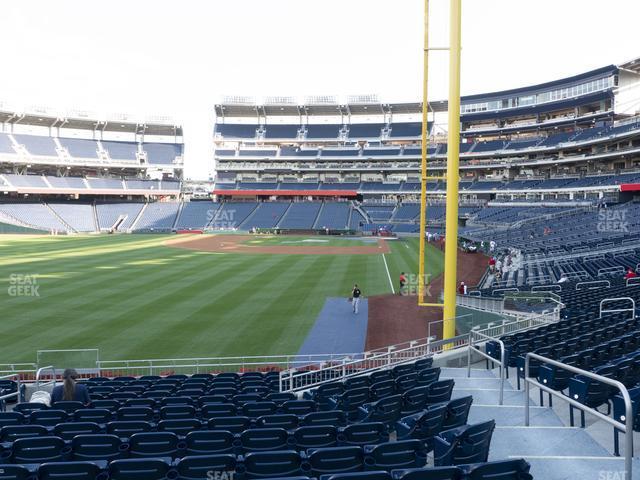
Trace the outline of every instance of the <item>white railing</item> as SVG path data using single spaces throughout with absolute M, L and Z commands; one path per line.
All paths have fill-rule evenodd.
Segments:
M 636 305 L 634 299 L 630 297 L 617 297 L 615 298 L 606 298 L 601 301 L 599 307 L 599 318 L 602 318 L 603 314 L 608 313 L 631 312 L 631 319 L 635 318 Z M 619 303 L 622 302 L 629 302 L 632 306 L 629 308 L 622 308 L 604 309 L 603 307 L 608 303 Z
M 504 392 L 505 372 L 507 367 L 506 362 L 506 349 L 503 341 L 497 338 L 493 338 L 477 331 L 471 331 L 469 334 L 469 346 L 467 354 L 467 377 L 470 378 L 471 374 L 471 367 L 472 351 L 475 352 L 489 361 L 498 365 L 499 369 L 500 390 L 499 395 L 499 405 L 503 405 L 504 401 Z M 479 343 L 486 344 L 487 341 L 495 341 L 500 347 L 500 358 L 499 360 L 489 355 L 478 346 L 476 345 Z
M 342 381 L 351 377 L 366 374 L 429 357 L 447 350 L 459 349 L 468 345 L 469 335 L 465 334 L 432 343 L 428 338 L 421 341 L 415 341 L 414 345 L 401 349 L 396 349 L 392 347 L 388 347 L 386 352 L 368 355 L 360 359 L 353 359 L 345 358 L 340 362 L 331 364 L 327 362 L 322 364 L 320 368 L 311 370 L 289 369 L 280 372 L 280 392 L 293 392 L 305 390 L 316 387 L 329 382 Z
M 526 354 L 525 365 L 525 426 L 530 426 L 530 389 L 532 385 L 549 394 L 568 402 L 572 406 L 610 424 L 616 429 L 622 431 L 625 435 L 625 480 L 632 480 L 633 432 L 634 420 L 632 402 L 627 389 L 621 382 L 547 358 L 530 352 Z M 623 398 L 625 406 L 625 424 L 621 423 L 593 408 L 587 406 L 562 393 L 547 387 L 530 376 L 530 363 L 531 359 L 537 360 L 544 363 L 591 379 L 611 386 L 619 390 Z

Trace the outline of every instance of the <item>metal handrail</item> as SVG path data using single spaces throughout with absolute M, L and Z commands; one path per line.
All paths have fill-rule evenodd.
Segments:
M 626 287 L 635 286 L 640 286 L 640 277 L 634 277 L 626 279 Z
M 471 331 L 469 334 L 469 346 L 467 354 L 467 377 L 470 378 L 471 374 L 471 351 L 473 350 L 489 361 L 498 365 L 500 370 L 500 382 L 499 405 L 503 406 L 504 400 L 504 387 L 505 379 L 506 357 L 506 349 L 503 341 L 499 339 L 491 337 L 482 333 L 475 331 Z M 500 360 L 495 359 L 475 346 L 474 343 L 474 336 L 477 336 L 485 338 L 485 344 L 487 340 L 496 341 L 500 346 Z
M 530 426 L 530 384 L 535 386 L 551 395 L 566 401 L 576 408 L 592 415 L 608 423 L 625 434 L 625 480 L 632 480 L 633 433 L 633 427 L 634 419 L 631 399 L 627 389 L 621 382 L 569 365 L 548 358 L 534 353 L 528 352 L 525 359 L 525 426 Z M 625 423 L 623 424 L 610 417 L 567 396 L 542 384 L 534 379 L 530 378 L 530 362 L 532 358 L 539 361 L 614 387 L 620 391 L 625 403 Z
M 35 378 L 36 389 L 40 387 L 41 375 L 43 371 L 51 370 L 52 374 L 52 381 L 55 388 L 56 382 L 56 371 L 54 366 L 50 365 L 49 366 L 41 367 L 37 370 Z
M 599 310 L 599 318 L 602 318 L 602 314 L 604 313 L 631 312 L 632 314 L 632 319 L 635 318 L 636 305 L 634 299 L 630 297 L 616 297 L 614 298 L 606 298 L 601 300 Z M 603 305 L 608 302 L 623 301 L 630 301 L 632 305 L 632 308 L 616 309 L 607 310 L 603 310 Z
M 297 372 L 296 368 L 280 372 L 279 384 L 281 392 L 291 392 L 313 388 L 325 383 L 339 381 L 356 376 L 370 373 L 374 371 L 387 369 L 390 367 L 413 362 L 422 358 L 430 357 L 442 350 L 462 347 L 467 345 L 469 335 L 465 334 L 433 342 L 429 341 L 425 344 L 415 344 L 407 348 L 398 350 L 392 347 L 388 347 L 387 351 L 373 356 L 357 359 L 345 359 L 339 364 L 326 367 L 328 368 L 302 372 L 299 376 L 294 376 Z M 294 386 L 292 382 L 293 378 L 300 379 L 306 375 L 312 377 L 330 369 L 341 369 L 341 376 L 328 379 L 312 381 L 304 385 Z M 381 364 L 368 368 L 357 368 L 362 366 L 363 360 L 368 362 L 379 361 Z M 357 370 L 347 374 L 348 367 L 355 367 Z M 392 362 L 394 356 L 399 357 L 398 361 Z M 462 340 L 466 340 L 463 344 L 455 345 Z M 403 355 L 414 353 L 416 355 Z M 289 382 L 288 389 L 285 385 Z
M 577 288 L 580 286 L 586 286 L 588 287 L 584 289 L 590 290 L 594 289 L 601 288 L 602 285 L 606 283 L 606 288 L 610 288 L 611 284 L 609 280 L 598 280 L 594 281 L 578 282 L 575 286 L 575 291 L 584 290 L 581 288 Z

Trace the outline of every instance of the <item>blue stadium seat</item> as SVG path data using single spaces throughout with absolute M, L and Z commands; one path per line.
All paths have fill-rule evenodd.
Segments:
M 396 425 L 397 438 L 401 440 L 408 439 L 418 439 L 424 441 L 429 451 L 433 449 L 433 438 L 442 431 L 447 412 L 447 408 L 446 404 L 438 404 L 430 407 L 426 410 L 401 419 Z
M 286 430 L 292 430 L 298 427 L 299 421 L 299 416 L 292 414 L 277 414 L 275 415 L 268 415 L 260 417 L 256 419 L 255 424 L 256 428 L 283 428 Z
M 164 406 L 168 406 L 183 405 L 195 407 L 197 402 L 189 396 L 173 396 L 171 397 L 167 397 L 161 400 L 160 405 L 164 407 Z
M 423 468 L 400 470 L 393 471 L 392 474 L 394 480 L 462 480 L 464 477 L 464 471 L 457 467 L 435 467 L 431 468 Z
M 149 432 L 137 433 L 131 436 L 129 440 L 129 452 L 131 457 L 174 457 L 178 454 L 179 446 L 179 438 L 175 433 L 165 431 L 163 432 Z
M 14 441 L 11 452 L 11 458 L 14 463 L 22 463 L 26 464 L 52 462 L 63 460 L 68 453 L 68 448 L 65 443 L 61 438 L 52 436 L 42 436 L 44 437 L 21 438 Z
M 468 463 L 486 462 L 488 457 L 490 444 L 492 435 L 495 428 L 495 421 L 489 421 L 472 425 L 467 425 L 453 429 L 441 432 L 434 438 L 434 461 L 436 466 L 458 465 Z
M 409 372 L 411 373 L 404 374 L 396 378 L 395 382 L 396 388 L 399 393 L 403 393 L 415 387 L 419 386 L 419 377 L 417 372 Z
M 377 400 L 394 395 L 398 393 L 397 388 L 395 381 L 391 380 L 385 380 L 383 381 L 377 382 L 371 385 L 369 389 L 371 399 Z
M 267 415 L 271 415 L 276 413 L 278 408 L 274 402 L 262 401 L 256 401 L 243 404 L 241 408 L 242 415 L 246 416 L 250 418 L 257 418 L 261 416 Z
M 359 407 L 360 415 L 360 421 L 365 422 L 381 422 L 387 424 L 395 423 L 400 417 L 403 401 L 401 395 L 392 395 L 372 403 L 365 404 Z
M 326 411 L 309 413 L 303 417 L 300 422 L 300 426 L 323 425 L 329 425 L 338 427 L 347 425 L 346 413 L 341 410 L 334 410 L 332 411 Z
M 208 455 L 188 456 L 184 457 L 176 464 L 175 468 L 178 476 L 176 480 L 211 480 L 211 472 L 235 472 L 237 468 L 236 457 L 231 454 L 221 454 L 219 455 Z
M 441 371 L 440 367 L 428 367 L 419 371 L 417 380 L 419 386 L 427 386 L 439 380 L 440 375 Z
M 128 437 L 136 433 L 146 432 L 151 431 L 152 427 L 151 422 L 141 421 L 114 421 L 107 423 L 107 433 L 117 435 L 121 437 Z
M 295 400 L 296 398 L 295 394 L 288 392 L 279 392 L 275 393 L 271 393 L 267 395 L 266 400 L 274 402 L 279 406 L 286 402 L 290 400 Z
M 11 425 L 0 428 L 0 442 L 11 442 L 20 438 L 29 438 L 43 436 L 47 436 L 48 434 L 46 427 L 39 425 Z
M 327 475 L 320 476 L 320 480 L 392 480 L 391 474 L 388 472 L 380 470 L 381 471 L 376 471 L 356 472 L 339 474 Z
M 158 422 L 157 427 L 158 431 L 165 431 L 172 432 L 180 436 L 184 436 L 193 431 L 198 430 L 202 427 L 202 423 L 198 419 L 194 418 L 189 418 L 185 419 L 174 419 L 162 420 Z
M 229 403 L 229 397 L 225 395 L 215 395 L 207 394 L 199 397 L 198 401 L 198 405 L 199 405 L 201 409 L 204 405 L 216 403 Z
M 59 401 L 51 406 L 57 410 L 62 410 L 70 414 L 71 414 L 77 410 L 85 408 L 85 406 L 82 402 L 78 401 Z
M 252 451 L 261 451 L 280 450 L 288 448 L 288 436 L 287 431 L 281 428 L 263 428 L 259 429 L 250 429 L 246 430 L 240 434 L 240 438 L 242 449 L 247 452 Z
M 154 412 L 151 408 L 147 407 L 122 407 L 117 410 L 116 415 L 117 420 L 122 421 L 145 421 L 150 422 L 154 420 Z
M 382 443 L 388 441 L 389 437 L 388 430 L 384 423 L 378 422 L 370 422 L 366 423 L 353 424 L 340 429 L 338 437 L 339 444 L 344 445 L 362 445 Z
M 27 467 L 22 465 L 0 464 L 0 480 L 33 480 L 34 476 L 32 472 Z
M 49 408 L 42 403 L 28 402 L 18 403 L 13 410 L 21 413 L 28 414 L 32 411 L 37 410 L 44 410 Z
M 66 423 L 61 423 L 54 426 L 53 433 L 54 435 L 59 437 L 66 441 L 72 440 L 76 435 L 89 434 L 96 434 L 101 433 L 102 429 L 97 423 L 91 422 L 68 422 Z
M 447 412 L 442 427 L 443 430 L 447 430 L 461 426 L 466 424 L 471 406 L 473 401 L 473 396 L 467 396 L 452 400 L 447 403 Z
M 427 452 L 420 440 L 412 439 L 385 443 L 373 446 L 369 445 L 364 447 L 364 460 L 365 468 L 369 470 L 388 470 L 407 468 L 416 468 L 424 466 L 427 460 Z
M 249 453 L 245 456 L 242 468 L 239 472 L 249 479 L 266 478 L 296 476 L 302 474 L 302 458 L 298 453 L 292 450 L 284 450 L 275 452 L 257 452 Z
M 239 411 L 235 404 L 229 403 L 215 403 L 213 404 L 206 404 L 202 407 L 201 412 L 202 418 L 208 419 L 209 418 L 234 416 Z
M 315 401 L 309 400 L 292 400 L 283 403 L 281 408 L 283 413 L 287 413 L 301 416 L 315 411 L 317 406 Z
M 364 454 L 362 448 L 355 446 L 345 446 L 343 447 L 324 448 L 308 451 L 308 458 L 311 474 L 315 476 L 362 471 L 364 466 Z
M 236 444 L 234 435 L 231 432 L 222 430 L 201 430 L 188 433 L 185 438 L 187 455 L 205 455 L 233 453 L 235 450 Z
M 237 435 L 251 426 L 251 420 L 249 417 L 241 416 L 230 416 L 226 417 L 220 416 L 222 417 L 215 417 L 208 420 L 207 428 L 211 430 L 225 430 Z
M 10 411 L 8 412 L 0 412 L 0 428 L 9 425 L 21 425 L 25 423 L 25 417 L 22 413 L 14 411 Z
M 38 480 L 90 480 L 103 479 L 107 476 L 101 473 L 106 469 L 106 462 L 97 462 L 66 462 L 44 463 L 39 466 L 37 472 L 37 476 Z
M 455 380 L 451 379 L 434 382 L 427 387 L 428 391 L 426 403 L 428 405 L 445 402 L 449 402 L 454 386 L 454 381 Z
M 172 405 L 161 407 L 160 412 L 160 418 L 163 420 L 191 419 L 196 417 L 196 409 L 192 406 L 179 404 L 181 405 Z
M 68 414 L 64 410 L 52 409 L 48 409 L 46 410 L 40 410 L 32 411 L 29 415 L 29 423 L 33 425 L 53 426 L 59 423 L 65 422 L 68 418 Z
M 109 465 L 109 480 L 165 480 L 170 469 L 170 465 L 167 460 L 159 459 L 124 459 L 112 461 Z
M 95 409 L 104 409 L 108 410 L 113 413 L 114 413 L 122 406 L 120 402 L 114 399 L 103 399 L 101 400 L 93 400 L 91 406 Z
M 72 458 L 75 460 L 110 460 L 128 457 L 128 446 L 117 435 L 109 434 L 82 434 L 74 437 L 71 441 Z
M 106 424 L 111 420 L 112 416 L 111 412 L 107 409 L 97 408 L 88 408 L 86 409 L 79 409 L 74 412 L 74 421 L 79 422 L 94 422 L 100 424 Z
M 497 461 L 476 465 L 469 465 L 465 468 L 467 471 L 466 479 L 470 480 L 532 480 L 533 476 L 529 473 L 530 469 L 530 465 L 523 459 L 518 459 L 514 460 Z
M 303 426 L 296 429 L 292 432 L 291 443 L 295 443 L 295 447 L 299 450 L 305 450 L 315 448 L 320 448 L 333 447 L 337 446 L 337 436 L 338 432 L 337 427 L 329 425 L 316 425 L 314 426 Z

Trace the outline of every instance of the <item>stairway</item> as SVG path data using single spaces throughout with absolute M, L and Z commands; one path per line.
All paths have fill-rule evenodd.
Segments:
M 531 473 L 535 479 L 554 480 L 591 480 L 610 479 L 623 480 L 624 457 L 613 457 L 613 428 L 603 422 L 593 422 L 584 429 L 569 426 L 568 403 L 554 398 L 554 408 L 539 405 L 538 389 L 531 390 L 530 427 L 524 427 L 524 391 L 515 390 L 515 368 L 510 371 L 510 379 L 505 382 L 504 405 L 498 405 L 500 383 L 497 370 L 471 369 L 471 377 L 467 378 L 467 368 L 442 368 L 441 379 L 454 377 L 455 383 L 452 398 L 472 395 L 474 399 L 469 415 L 468 424 L 494 419 L 496 425 L 491 444 L 489 460 L 499 460 L 523 458 L 531 464 Z M 640 478 L 640 459 L 636 455 L 633 466 L 634 478 Z M 622 445 L 624 437 L 620 435 Z

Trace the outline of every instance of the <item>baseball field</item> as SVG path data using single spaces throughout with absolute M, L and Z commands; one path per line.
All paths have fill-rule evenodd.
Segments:
M 370 240 L 323 237 L 283 237 L 217 235 L 28 236 L 0 235 L 0 290 L 2 310 L 0 363 L 32 362 L 38 349 L 68 349 L 99 348 L 101 360 L 251 355 L 296 354 L 328 297 L 348 297 L 353 284 L 358 282 L 365 296 L 391 293 L 401 272 L 417 273 L 418 239 Z M 428 245 L 426 271 L 434 277 L 442 273 L 443 257 L 440 250 Z

